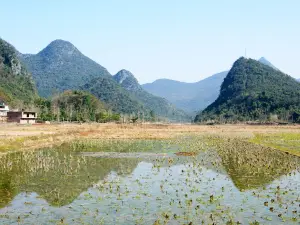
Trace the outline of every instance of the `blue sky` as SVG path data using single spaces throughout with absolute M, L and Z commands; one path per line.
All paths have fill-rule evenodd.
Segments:
M 246 48 L 248 57 L 257 59 L 264 56 L 281 70 L 295 77 L 300 77 L 299 61 L 300 47 L 300 0 L 253 0 L 249 1 L 237 0 L 213 0 L 207 1 L 193 0 L 150 0 L 97 0 L 42 0 L 15 0 L 1 2 L 0 14 L 2 22 L 0 23 L 1 37 L 12 44 L 23 53 L 37 53 L 53 40 L 62 39 L 72 42 L 83 53 L 105 67 L 113 74 L 123 68 L 131 71 L 141 83 L 151 82 L 159 78 L 167 78 L 189 82 L 198 81 L 215 73 L 229 69 L 235 60 L 244 54 Z

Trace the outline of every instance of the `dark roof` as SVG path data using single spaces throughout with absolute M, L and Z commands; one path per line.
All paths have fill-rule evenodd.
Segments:
M 30 111 L 9 111 L 9 113 L 27 113 L 34 114 L 32 113 L 36 114 L 36 112 Z

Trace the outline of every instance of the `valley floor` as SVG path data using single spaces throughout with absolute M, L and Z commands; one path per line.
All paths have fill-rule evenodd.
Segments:
M 226 139 L 233 139 L 237 138 L 243 140 L 288 152 L 292 154 L 300 156 L 300 125 L 278 126 L 244 125 L 226 125 L 210 126 L 198 125 L 176 124 L 86 124 L 71 124 L 31 125 L 1 124 L 0 137 L 0 154 L 4 154 L 8 152 L 17 151 L 24 151 L 53 146 L 79 139 L 168 139 L 172 139 L 181 136 L 189 136 L 198 135 L 212 137 L 218 137 Z

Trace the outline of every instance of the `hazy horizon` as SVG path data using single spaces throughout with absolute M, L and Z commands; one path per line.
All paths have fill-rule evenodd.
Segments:
M 106 68 L 113 75 L 122 69 L 130 70 L 141 84 L 152 82 L 157 79 L 165 78 L 185 82 L 196 82 L 214 74 L 230 69 L 234 61 L 245 54 L 247 48 L 247 57 L 258 59 L 263 56 L 282 71 L 296 78 L 300 77 L 297 54 L 300 50 L 298 38 L 300 34 L 298 26 L 300 19 L 298 12 L 300 2 L 293 0 L 288 2 L 276 1 L 260 1 L 242 2 L 234 0 L 224 2 L 212 1 L 203 3 L 196 1 L 185 2 L 177 1 L 154 1 L 150 2 L 132 1 L 119 1 L 103 2 L 99 1 L 77 2 L 68 0 L 61 2 L 57 1 L 39 2 L 31 0 L 17 3 L 19 7 L 15 7 L 15 2 L 3 2 L 0 11 L 3 18 L 10 18 L 9 22 L 1 24 L 1 37 L 16 47 L 20 52 L 34 54 L 45 48 L 52 40 L 61 39 L 71 42 L 84 54 Z

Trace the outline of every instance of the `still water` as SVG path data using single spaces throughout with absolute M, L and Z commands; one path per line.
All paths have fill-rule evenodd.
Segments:
M 242 147 L 236 146 L 231 149 L 219 149 L 209 148 L 198 152 L 192 156 L 179 156 L 174 153 L 182 150 L 180 145 L 162 141 L 148 141 L 105 141 L 96 145 L 74 144 L 66 144 L 60 147 L 52 149 L 44 149 L 37 151 L 12 153 L 0 157 L 0 224 L 157 224 L 299 224 L 300 206 L 300 161 L 298 157 L 252 145 L 251 154 Z

